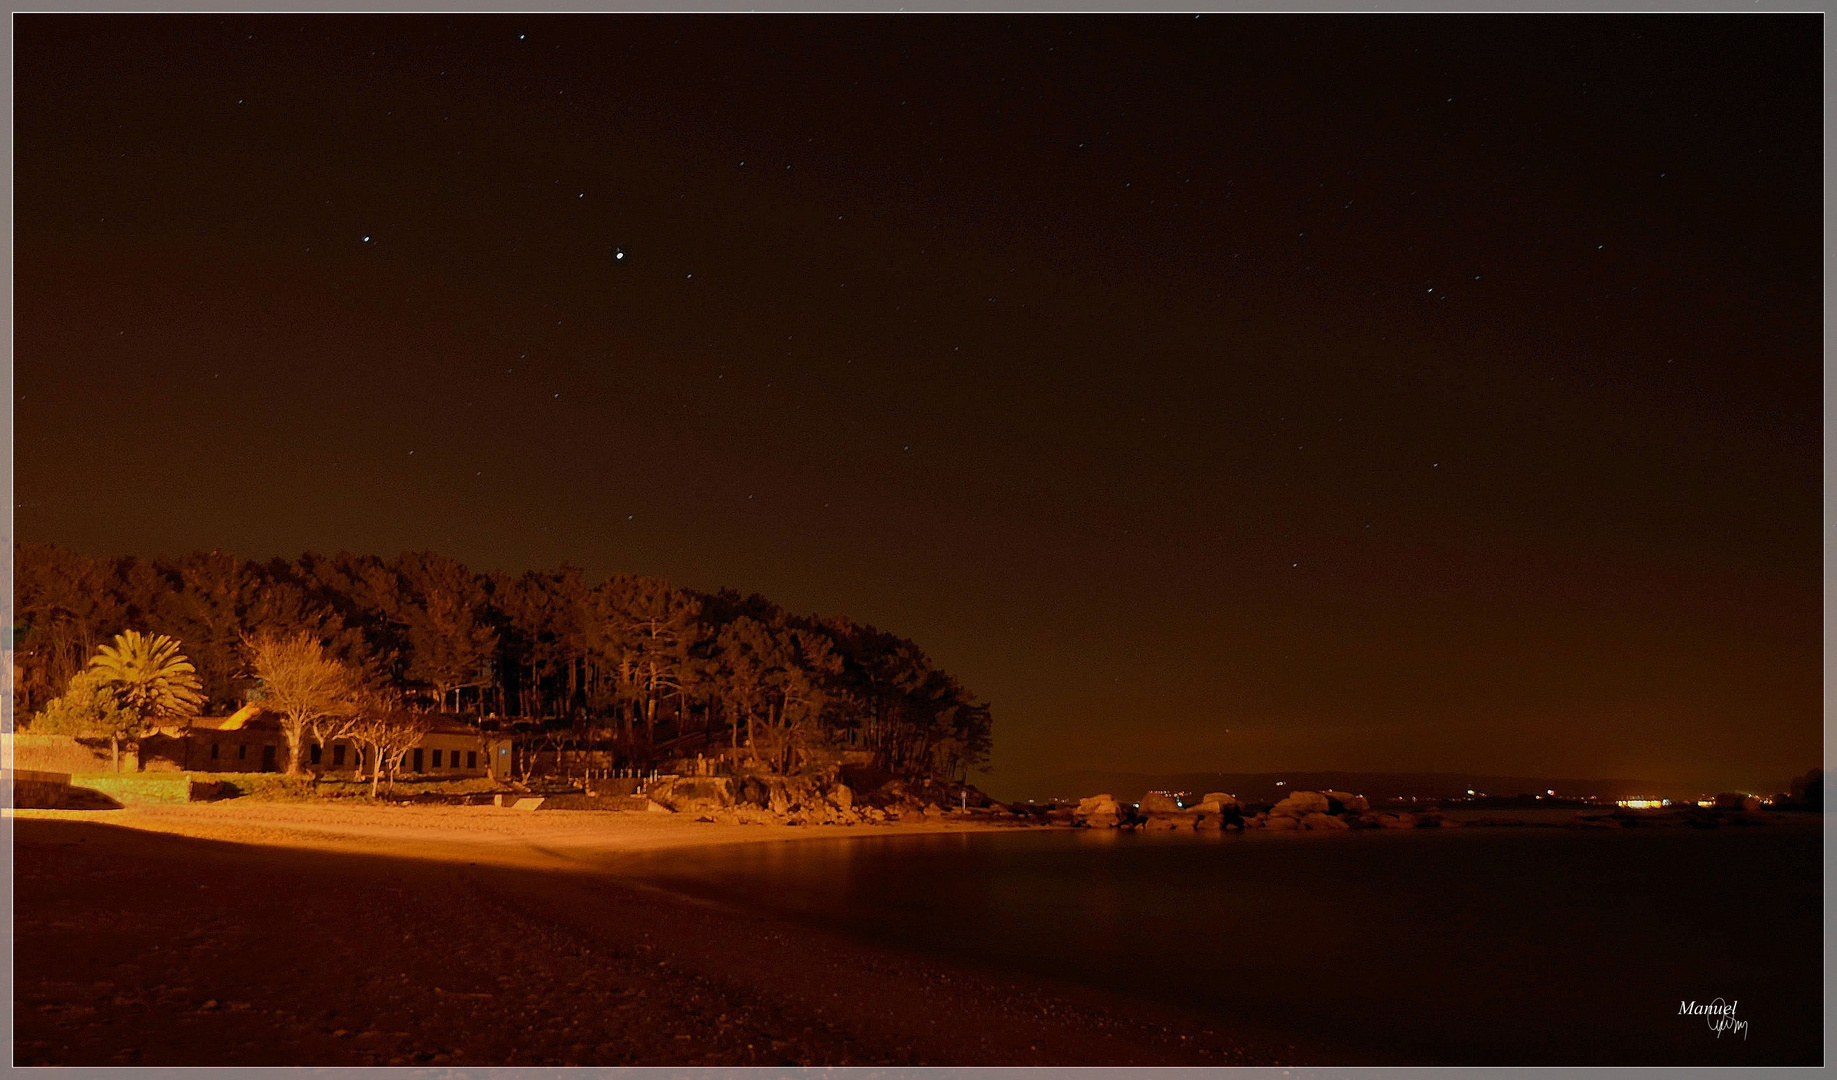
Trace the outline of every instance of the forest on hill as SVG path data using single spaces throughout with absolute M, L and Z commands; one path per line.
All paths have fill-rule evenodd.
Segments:
M 561 730 L 619 746 L 634 760 L 706 745 L 770 747 L 774 757 L 789 764 L 801 748 L 869 750 L 877 766 L 899 775 L 960 778 L 987 761 L 992 735 L 991 710 L 908 639 L 841 617 L 798 616 L 757 595 L 697 592 L 654 578 L 615 574 L 595 583 L 573 566 L 519 574 L 477 573 L 450 557 L 415 551 L 392 559 L 343 553 L 256 562 L 213 551 L 168 558 L 90 557 L 54 545 L 23 543 L 16 548 L 14 639 L 16 715 L 24 719 L 58 695 L 111 636 L 128 629 L 172 636 L 195 665 L 210 712 L 227 712 L 262 694 L 249 662 L 249 642 L 264 634 L 309 634 L 372 685 L 417 705 L 490 728 Z

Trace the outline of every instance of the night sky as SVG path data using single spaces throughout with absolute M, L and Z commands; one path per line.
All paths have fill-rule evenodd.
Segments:
M 1821 758 L 1821 17 L 84 17 L 16 16 L 16 534 L 94 554 L 436 550 L 493 571 L 573 564 L 764 594 L 797 611 L 845 614 L 912 637 L 996 709 L 995 791 L 1069 768 L 1453 770 L 1774 786 Z

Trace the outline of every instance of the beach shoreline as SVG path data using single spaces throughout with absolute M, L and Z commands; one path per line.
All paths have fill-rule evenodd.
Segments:
M 742 824 L 701 820 L 689 814 L 558 810 L 531 811 L 490 806 L 342 804 L 334 802 L 239 800 L 225 802 L 132 804 L 119 810 L 65 810 L 5 809 L 5 815 L 16 820 L 60 820 L 104 823 L 128 829 L 243 844 L 540 869 L 613 870 L 618 855 L 730 844 L 784 842 L 862 836 L 876 837 L 1055 829 L 1062 832 L 1067 826 L 1010 824 L 953 815 L 871 825 Z
M 904 952 L 766 913 L 685 898 L 619 873 L 620 855 L 703 845 L 837 837 L 987 831 L 998 826 L 944 822 L 869 828 L 729 826 L 654 816 L 437 807 L 335 807 L 254 803 L 134 808 L 107 812 L 21 811 L 10 814 L 16 854 L 16 1064 L 265 1065 L 1159 1065 L 1304 1063 L 1309 1054 L 1207 1017 L 1083 987 Z

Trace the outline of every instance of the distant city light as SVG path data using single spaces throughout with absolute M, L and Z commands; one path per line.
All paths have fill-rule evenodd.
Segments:
M 1467 789 L 1465 793 L 1469 796 L 1475 795 L 1475 789 Z
M 1640 798 L 1630 798 L 1618 800 L 1618 806 L 1628 809 L 1655 809 L 1670 805 L 1668 800 Z

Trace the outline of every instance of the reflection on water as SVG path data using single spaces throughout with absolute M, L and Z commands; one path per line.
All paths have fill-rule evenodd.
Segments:
M 1753 829 L 1592 831 L 1509 829 L 1287 836 L 1038 831 L 760 843 L 644 856 L 635 871 L 672 889 L 770 909 L 906 948 L 1118 990 L 1289 1032 L 1296 1040 L 1378 1060 L 1481 1063 L 1816 1063 L 1821 1052 L 1821 830 L 1809 823 Z M 1713 1036 L 1703 1022 L 1677 1015 L 1681 1001 L 1734 1000 L 1750 1028 L 1740 1045 Z

